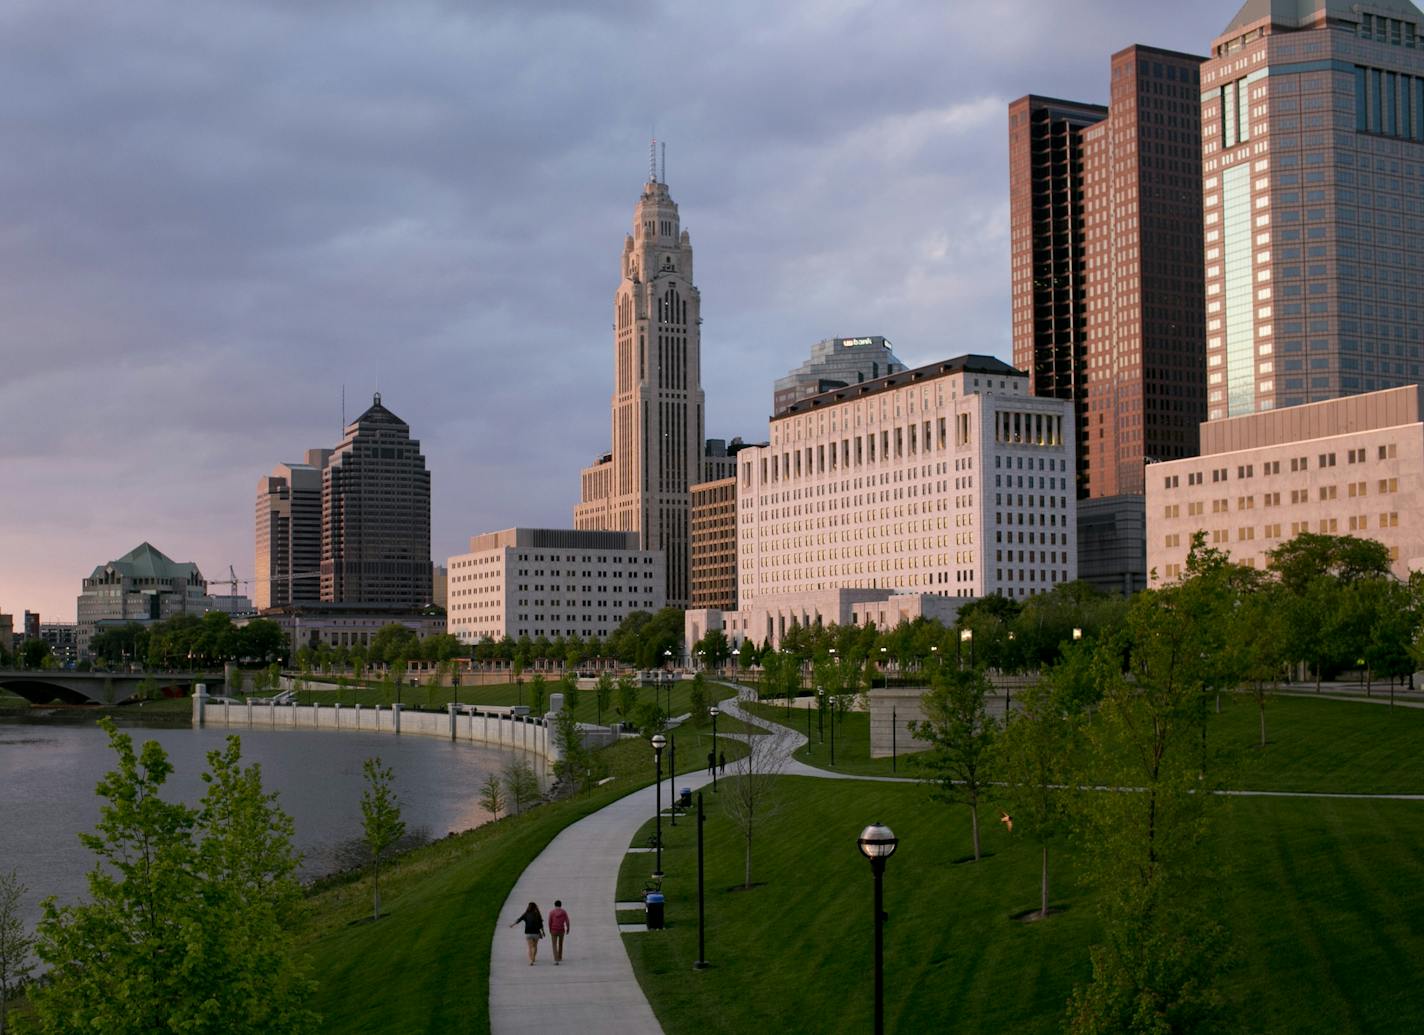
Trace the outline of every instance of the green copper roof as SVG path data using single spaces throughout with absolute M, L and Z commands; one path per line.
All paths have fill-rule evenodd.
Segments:
M 187 580 L 191 577 L 202 578 L 196 564 L 190 562 L 176 563 L 146 541 L 121 557 L 95 569 L 92 577 L 99 577 L 110 568 L 129 578 L 147 578 L 167 580 L 176 579 Z
M 1405 19 L 1418 21 L 1424 18 L 1419 9 L 1407 0 L 1375 0 L 1363 5 L 1341 0 L 1247 0 L 1234 18 L 1223 31 L 1223 35 L 1228 35 L 1268 16 L 1276 23 L 1291 26 L 1301 25 L 1324 9 L 1333 15 L 1348 17 L 1356 15 L 1359 8 L 1369 11 L 1397 15 Z

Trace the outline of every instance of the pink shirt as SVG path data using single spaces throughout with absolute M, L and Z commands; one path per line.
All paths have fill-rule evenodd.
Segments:
M 569 918 L 567 912 L 561 908 L 553 908 L 548 915 L 548 923 L 550 934 L 562 934 L 566 933 L 569 927 Z

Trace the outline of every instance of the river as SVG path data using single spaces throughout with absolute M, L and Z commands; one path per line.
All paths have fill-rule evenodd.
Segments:
M 334 731 L 193 729 L 171 722 L 144 726 L 140 717 L 124 712 L 121 725 L 138 746 L 148 739 L 159 741 L 175 767 L 163 796 L 196 804 L 203 792 L 207 752 L 221 747 L 230 732 L 241 735 L 243 764 L 260 763 L 265 789 L 279 793 L 279 805 L 293 818 L 302 877 L 309 878 L 339 869 L 361 831 L 362 762 L 377 754 L 393 772 L 393 783 L 408 828 L 436 838 L 479 825 L 490 817 L 478 802 L 480 787 L 489 773 L 500 773 L 514 757 L 527 759 L 543 779 L 545 762 L 535 755 L 431 738 Z M 15 870 L 28 889 L 21 910 L 28 927 L 40 916 L 40 899 L 53 894 L 66 903 L 83 897 L 94 858 L 76 836 L 94 829 L 102 802 L 93 791 L 100 778 L 114 766 L 114 756 L 92 713 L 53 712 L 0 718 L 0 872 Z

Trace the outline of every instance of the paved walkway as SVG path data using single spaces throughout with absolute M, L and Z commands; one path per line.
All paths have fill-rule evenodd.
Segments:
M 617 876 L 637 831 L 655 812 L 655 791 L 651 786 L 628 795 L 565 829 L 525 870 L 506 901 L 492 943 L 489 996 L 491 1028 L 494 1035 L 517 1035 L 565 1030 L 587 1035 L 661 1035 L 662 1031 L 636 979 L 617 925 L 615 907 Z M 914 783 L 912 778 L 862 776 L 819 769 L 790 757 L 807 741 L 804 734 L 754 715 L 730 700 L 719 704 L 724 713 L 773 733 L 783 774 L 829 779 Z M 548 939 L 541 941 L 537 965 L 529 967 L 522 929 L 508 927 L 532 900 L 547 914 L 555 899 L 561 899 L 570 914 L 572 929 L 567 938 L 563 964 L 555 968 Z M 1335 794 L 1316 792 L 1224 791 L 1225 795 L 1247 797 L 1346 798 L 1421 801 L 1424 794 Z M 707 774 L 690 772 L 662 784 L 665 801 L 674 786 L 698 788 L 711 782 Z M 644 855 L 651 873 L 653 856 Z M 735 740 L 746 735 L 724 734 Z

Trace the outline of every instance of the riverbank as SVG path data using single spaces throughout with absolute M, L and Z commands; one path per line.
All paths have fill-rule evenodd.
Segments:
M 308 898 L 296 923 L 296 938 L 311 958 L 320 985 L 312 1007 L 323 1015 L 322 1031 L 416 1032 L 435 1031 L 488 1032 L 488 989 L 491 941 L 501 918 L 498 912 L 524 869 L 566 826 L 653 782 L 654 760 L 647 740 L 628 739 L 598 753 L 611 779 L 601 787 L 442 840 L 407 854 L 382 880 L 382 898 L 388 914 L 378 922 L 370 923 L 370 884 L 354 875 L 346 882 L 321 887 Z M 678 727 L 680 773 L 702 769 L 711 746 L 710 731 Z M 719 740 L 719 748 L 734 758 L 743 748 L 734 741 Z

